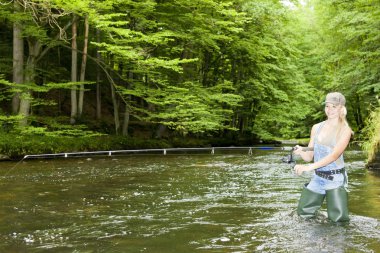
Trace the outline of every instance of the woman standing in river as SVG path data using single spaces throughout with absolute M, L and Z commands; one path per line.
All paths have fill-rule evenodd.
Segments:
M 304 187 L 298 204 L 297 213 L 302 217 L 314 217 L 317 211 L 321 206 L 325 197 L 327 202 L 327 211 L 329 220 L 334 222 L 341 221 L 348 221 L 348 195 L 346 190 L 347 182 L 347 174 L 344 167 L 343 153 L 347 146 L 353 133 L 347 122 L 346 117 L 347 111 L 345 105 L 346 99 L 339 91 L 327 94 L 325 101 L 325 111 L 327 118 L 326 120 L 317 124 L 312 127 L 310 141 L 308 146 L 313 148 L 313 151 L 302 151 L 301 147 L 297 145 L 294 152 L 296 155 L 300 155 L 304 161 L 309 162 L 314 158 L 314 162 L 310 164 L 296 165 L 294 168 L 296 174 L 300 175 L 305 171 L 314 171 L 315 173 L 309 183 Z

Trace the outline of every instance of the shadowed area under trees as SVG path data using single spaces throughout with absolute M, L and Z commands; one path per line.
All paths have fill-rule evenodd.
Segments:
M 0 3 L 0 69 L 1 101 L 0 118 L 2 122 L 0 146 L 0 153 L 11 155 L 52 152 L 128 148 L 217 145 L 243 145 L 266 141 L 307 137 L 312 124 L 324 118 L 321 104 L 325 94 L 334 90 L 340 91 L 347 97 L 349 122 L 356 134 L 356 140 L 365 140 L 370 130 L 370 114 L 379 107 L 379 63 L 380 45 L 378 41 L 380 14 L 380 4 L 375 1 L 306 1 L 302 5 L 293 0 L 288 4 L 273 0 L 247 0 L 227 1 L 221 0 L 179 1 L 143 0 L 65 1 L 59 0 L 45 1 L 15 0 Z

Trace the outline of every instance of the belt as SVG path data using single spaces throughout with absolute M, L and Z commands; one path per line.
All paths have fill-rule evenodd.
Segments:
M 315 174 L 325 179 L 332 180 L 334 179 L 334 176 L 332 175 L 340 174 L 344 173 L 345 169 L 346 168 L 341 168 L 341 169 L 325 171 L 315 171 Z

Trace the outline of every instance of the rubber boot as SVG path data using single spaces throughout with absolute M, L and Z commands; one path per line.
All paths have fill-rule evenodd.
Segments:
M 340 187 L 335 189 L 329 190 L 326 191 L 327 206 L 327 210 L 328 218 L 330 221 L 337 222 L 349 221 L 348 200 L 348 195 L 346 190 L 344 187 Z
M 317 211 L 321 206 L 325 197 L 325 195 L 314 192 L 310 190 L 306 187 L 308 185 L 305 185 L 301 194 L 297 209 L 297 214 L 302 217 L 305 218 L 311 218 L 315 216 Z

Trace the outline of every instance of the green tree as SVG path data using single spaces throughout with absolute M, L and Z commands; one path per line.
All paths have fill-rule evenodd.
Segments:
M 328 82 L 323 86 L 324 90 L 340 90 L 344 92 L 348 98 L 350 114 L 354 116 L 351 121 L 354 125 L 355 129 L 360 130 L 364 127 L 366 118 L 368 117 L 371 106 L 377 103 L 377 97 L 380 92 L 379 77 L 378 69 L 380 48 L 377 42 L 380 18 L 379 3 L 375 1 L 363 1 L 332 1 L 327 3 L 324 1 L 313 1 L 312 4 L 315 8 L 317 21 L 319 26 L 319 32 L 323 38 L 318 46 L 321 50 L 320 55 L 324 58 L 323 67 L 326 71 Z

